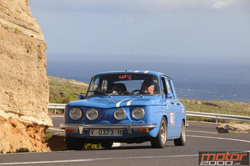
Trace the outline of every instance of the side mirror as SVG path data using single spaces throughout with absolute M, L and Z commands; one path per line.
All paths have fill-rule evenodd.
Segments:
M 173 93 L 169 93 L 166 95 L 166 99 L 170 99 L 173 98 Z
M 82 95 L 79 95 L 78 98 L 81 100 L 86 98 Z

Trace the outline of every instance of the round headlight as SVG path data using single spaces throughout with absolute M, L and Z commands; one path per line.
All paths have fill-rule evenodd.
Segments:
M 137 120 L 139 120 L 143 118 L 145 113 L 143 108 L 137 107 L 133 109 L 132 112 L 132 117 Z
M 79 120 L 81 118 L 82 114 L 81 110 L 78 108 L 74 108 L 70 110 L 69 114 L 71 119 L 75 120 Z
M 90 120 L 95 120 L 98 116 L 98 111 L 92 108 L 90 109 L 86 112 L 86 117 Z
M 114 116 L 117 120 L 121 120 L 125 118 L 126 114 L 124 110 L 120 108 L 114 111 Z

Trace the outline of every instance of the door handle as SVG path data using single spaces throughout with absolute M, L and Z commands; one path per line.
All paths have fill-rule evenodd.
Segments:
M 178 103 L 176 104 L 179 106 L 182 104 Z
M 176 103 L 172 102 L 171 102 L 172 105 Z

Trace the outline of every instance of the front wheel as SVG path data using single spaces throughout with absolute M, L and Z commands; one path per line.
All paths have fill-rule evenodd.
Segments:
M 175 146 L 184 146 L 186 142 L 185 126 L 185 125 L 184 121 L 183 123 L 182 121 L 182 126 L 180 138 L 176 139 L 174 139 L 174 142 Z
M 164 148 L 167 140 L 167 123 L 165 117 L 162 117 L 159 130 L 157 135 L 156 137 L 152 137 L 151 140 L 151 144 L 153 148 Z
M 64 138 L 66 139 L 66 145 L 69 151 L 70 150 L 82 150 L 84 145 L 84 139 L 80 138 L 68 137 Z

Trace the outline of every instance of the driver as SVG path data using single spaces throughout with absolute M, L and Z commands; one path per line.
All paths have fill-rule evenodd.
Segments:
M 153 93 L 154 95 L 155 84 L 153 80 L 151 79 L 145 79 L 143 83 L 142 84 L 141 91 L 145 92 L 143 93 L 148 93 L 152 95 Z
M 122 90 L 118 85 L 114 85 L 112 88 L 113 93 L 123 92 L 122 91 Z

